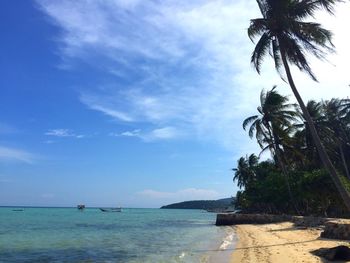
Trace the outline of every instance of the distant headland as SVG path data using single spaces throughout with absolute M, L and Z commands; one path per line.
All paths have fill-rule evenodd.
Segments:
M 227 198 L 216 200 L 203 200 L 187 201 L 166 205 L 161 207 L 161 209 L 193 209 L 214 210 L 223 210 L 228 208 L 233 207 L 234 197 L 229 197 L 231 198 Z

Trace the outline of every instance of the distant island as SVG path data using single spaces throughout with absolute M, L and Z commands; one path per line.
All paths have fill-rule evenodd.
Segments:
M 232 196 L 231 198 L 227 198 L 216 200 L 203 200 L 187 201 L 166 205 L 161 207 L 161 209 L 200 209 L 212 211 L 220 211 L 224 210 L 229 209 L 233 210 L 233 205 L 234 199 Z

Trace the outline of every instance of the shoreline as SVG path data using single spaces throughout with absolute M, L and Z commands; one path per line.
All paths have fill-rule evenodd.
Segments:
M 310 252 L 317 249 L 334 247 L 340 245 L 348 245 L 349 242 L 337 240 L 326 239 L 320 238 L 321 228 L 300 228 L 296 227 L 290 222 L 285 222 L 283 223 L 278 223 L 258 225 L 240 225 L 232 226 L 236 234 L 237 242 L 228 262 L 233 263 L 262 263 L 266 262 L 273 263 L 286 262 L 284 263 L 295 262 L 305 262 L 309 263 L 320 262 L 328 262 L 310 253 Z
M 216 229 L 218 229 L 217 233 L 210 238 L 211 242 L 206 247 L 196 251 L 200 254 L 198 261 L 183 261 L 185 262 L 189 262 L 212 263 L 229 263 L 231 255 L 234 249 L 236 242 L 236 234 L 234 228 L 230 226 L 225 226 Z
M 212 250 L 207 254 L 208 256 L 207 261 L 203 260 L 203 262 L 212 263 L 229 263 L 232 252 L 233 252 L 237 242 L 236 234 L 235 229 L 231 226 L 226 226 L 222 228 L 223 233 L 222 236 L 220 240 Z

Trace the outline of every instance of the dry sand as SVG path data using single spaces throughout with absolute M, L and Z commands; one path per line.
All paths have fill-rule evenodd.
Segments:
M 321 230 L 319 229 L 300 229 L 293 227 L 293 223 L 281 223 L 277 224 L 255 225 L 242 225 L 234 226 L 238 237 L 238 242 L 234 251 L 231 257 L 231 263 L 263 263 L 267 262 L 276 263 L 305 262 L 309 263 L 318 262 L 329 262 L 311 254 L 310 251 L 321 248 L 332 247 L 339 245 L 349 245 L 349 242 L 325 239 L 319 238 Z

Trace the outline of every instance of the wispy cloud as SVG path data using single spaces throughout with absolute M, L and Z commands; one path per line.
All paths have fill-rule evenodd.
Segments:
M 150 142 L 158 140 L 166 140 L 179 138 L 183 136 L 182 132 L 175 128 L 176 127 L 171 127 L 167 126 L 169 127 L 164 127 L 155 129 L 147 132 L 148 131 L 143 131 L 140 129 L 135 129 L 130 131 L 126 131 L 119 133 L 113 133 L 109 134 L 112 136 L 119 137 L 136 137 L 141 139 L 147 142 Z
M 121 133 L 119 136 L 132 137 L 140 137 L 140 134 L 141 130 L 140 129 L 136 129 L 132 131 L 126 131 Z
M 141 129 L 133 129 L 135 130 L 120 132 L 122 133 L 112 133 L 108 134 L 111 136 L 120 137 L 141 137 Z
M 181 135 L 177 129 L 173 127 L 165 127 L 163 128 L 155 129 L 148 134 L 148 136 L 150 140 L 155 139 L 170 139 L 175 138 Z
M 6 147 L 4 146 L 0 146 L 0 161 L 15 161 L 22 162 L 30 164 L 34 163 L 38 158 L 38 156 L 32 153 L 28 152 L 24 150 L 13 148 Z
M 238 152 L 245 153 L 256 150 L 256 145 L 249 141 L 248 136 L 242 131 L 241 124 L 243 119 L 255 111 L 260 90 L 278 83 L 282 93 L 290 94 L 288 86 L 280 80 L 270 61 L 265 65 L 261 76 L 257 75 L 249 63 L 253 45 L 249 40 L 246 33 L 250 18 L 260 17 L 256 1 L 236 0 L 203 0 L 127 1 L 123 0 L 103 1 L 38 0 L 40 7 L 62 31 L 60 37 L 60 47 L 65 63 L 78 60 L 105 69 L 106 73 L 115 76 L 117 81 L 110 83 L 101 83 L 99 87 L 82 88 L 80 101 L 89 107 L 119 121 L 131 123 L 146 123 L 154 131 L 149 133 L 150 138 L 173 138 L 177 132 L 202 140 L 213 140 Z M 338 48 L 338 53 L 329 57 L 332 64 L 313 61 L 314 70 L 322 84 L 317 84 L 308 80 L 306 76 L 296 73 L 295 78 L 303 96 L 308 99 L 329 98 L 333 96 L 346 97 L 349 92 L 347 72 L 347 63 L 350 56 L 345 33 L 349 19 L 347 14 L 350 4 L 343 4 L 338 10 L 336 18 L 323 15 L 319 16 L 322 22 L 335 33 L 335 43 Z M 130 131 L 123 136 L 143 137 L 141 133 Z M 164 127 L 175 127 L 176 131 Z
M 186 200 L 210 200 L 215 199 L 220 197 L 219 193 L 213 190 L 208 189 L 186 188 L 188 189 L 183 189 L 173 192 L 167 192 L 159 191 L 148 189 L 142 191 L 136 194 L 140 195 L 145 198 L 154 199 L 159 199 L 164 201 L 165 202 L 173 201 L 174 202 L 178 202 Z
M 46 132 L 45 135 L 49 136 L 60 137 L 72 137 L 80 139 L 85 137 L 85 135 L 79 134 L 77 134 L 72 131 L 68 129 L 51 129 Z M 45 141 L 48 143 L 52 143 L 52 141 Z
M 112 99 L 104 97 L 102 100 L 97 96 L 91 95 L 85 93 L 80 96 L 81 103 L 82 102 L 90 108 L 90 109 L 102 112 L 104 114 L 116 119 L 127 122 L 133 122 L 134 118 L 129 114 L 120 110 L 119 110 L 114 106 L 118 103 L 118 99 L 115 95 L 113 99 Z

